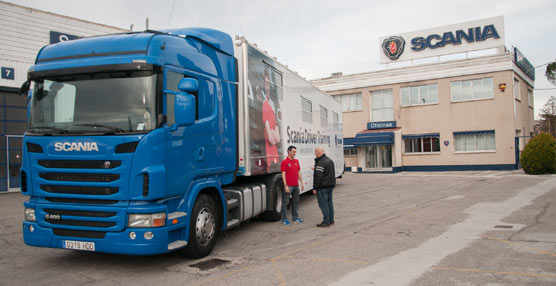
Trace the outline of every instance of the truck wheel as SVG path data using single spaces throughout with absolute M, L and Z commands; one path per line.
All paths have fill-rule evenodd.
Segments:
M 216 206 L 213 199 L 209 196 L 205 194 L 200 194 L 194 205 L 190 221 L 189 241 L 187 246 L 181 250 L 182 254 L 190 258 L 201 258 L 209 255 L 213 248 L 215 243 L 219 228 L 219 218 Z
M 261 216 L 264 220 L 271 221 L 277 221 L 281 219 L 281 208 L 283 199 L 282 197 L 284 188 L 282 179 L 281 175 L 277 174 L 278 175 L 271 176 L 268 181 L 266 185 L 269 191 L 268 192 L 269 203 L 270 209 L 264 212 Z

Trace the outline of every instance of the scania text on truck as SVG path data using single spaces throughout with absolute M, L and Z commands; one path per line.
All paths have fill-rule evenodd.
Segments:
M 21 90 L 29 99 L 28 115 L 29 125 L 23 140 L 23 159 L 21 171 L 21 192 L 30 197 L 24 204 L 23 236 L 25 243 L 32 246 L 139 255 L 158 254 L 178 250 L 190 257 L 203 257 L 211 252 L 219 233 L 257 216 L 270 220 L 279 220 L 283 189 L 279 163 L 287 156 L 286 147 L 296 145 L 307 191 L 312 187 L 313 148 L 321 145 L 335 162 L 337 177 L 343 172 L 343 144 L 341 124 L 341 105 L 242 37 L 231 38 L 227 33 L 205 28 L 186 28 L 172 30 L 135 32 L 83 38 L 45 46 L 40 50 Z

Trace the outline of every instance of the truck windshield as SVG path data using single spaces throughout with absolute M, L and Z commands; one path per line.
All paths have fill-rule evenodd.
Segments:
M 35 79 L 30 111 L 30 121 L 29 132 L 43 134 L 72 134 L 89 133 L 112 134 L 126 132 L 139 132 L 144 133 L 156 128 L 156 117 L 157 73 L 150 71 L 133 71 L 131 72 L 120 72 L 65 76 L 49 78 Z

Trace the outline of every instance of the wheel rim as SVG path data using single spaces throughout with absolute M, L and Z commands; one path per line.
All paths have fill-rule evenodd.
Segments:
M 277 213 L 281 212 L 282 203 L 283 197 L 282 199 L 283 192 L 280 186 L 276 186 L 274 193 L 275 195 L 276 200 L 275 209 Z
M 211 241 L 215 234 L 216 223 L 214 216 L 211 211 L 211 210 L 205 207 L 199 212 L 196 223 L 195 227 L 196 231 L 196 236 L 199 243 L 203 246 L 208 245 Z

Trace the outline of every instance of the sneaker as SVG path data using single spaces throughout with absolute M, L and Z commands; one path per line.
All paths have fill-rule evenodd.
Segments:
M 286 219 L 283 220 L 283 225 L 287 226 L 291 226 L 290 222 Z
M 320 227 L 328 227 L 332 224 L 328 224 L 320 223 L 322 224 L 318 224 L 315 226 Z
M 297 218 L 292 221 L 295 223 L 302 223 L 305 221 L 301 220 L 303 219 Z

